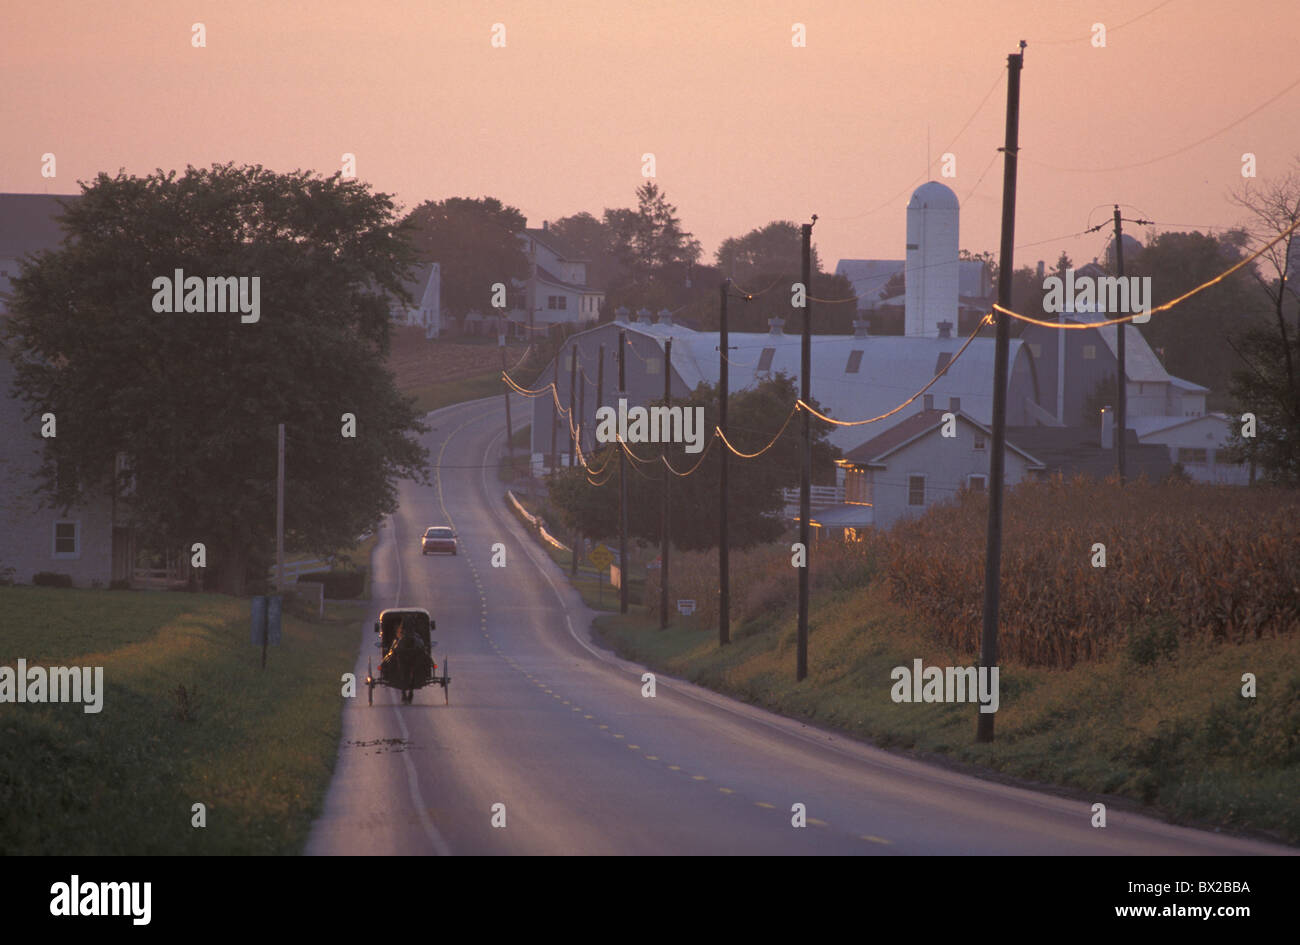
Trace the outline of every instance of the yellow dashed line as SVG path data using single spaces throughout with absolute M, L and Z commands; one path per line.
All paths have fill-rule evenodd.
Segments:
M 682 769 L 678 766 L 674 765 L 670 765 L 668 766 L 669 770 L 679 771 Z
M 632 750 L 639 750 L 639 746 L 637 745 L 632 744 L 628 744 L 627 747 Z
M 692 779 L 698 781 L 707 781 L 708 779 L 707 777 L 699 775 L 694 775 L 696 776 L 692 776 Z
M 595 717 L 589 714 L 584 714 L 584 719 L 592 720 Z
M 659 760 L 658 756 L 650 755 L 646 755 L 645 758 L 651 761 L 657 761 Z
M 807 822 L 816 826 L 823 827 L 828 826 L 827 822 L 816 818 L 808 818 Z
M 597 726 L 603 730 L 608 728 L 609 726 L 606 724 L 601 724 Z
M 775 805 L 765 802 L 755 802 L 756 806 L 767 809 L 775 809 Z
M 612 733 L 614 738 L 619 739 L 621 739 L 625 737 L 624 735 L 615 733 Z
M 722 793 L 726 794 L 730 794 L 734 793 L 732 790 L 724 787 L 720 787 L 719 790 Z
M 887 845 L 891 845 L 892 841 L 884 838 L 872 835 L 863 835 L 861 838 L 862 840 L 878 844 Z

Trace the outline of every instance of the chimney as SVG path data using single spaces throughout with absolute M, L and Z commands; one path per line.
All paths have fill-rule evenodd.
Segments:
M 953 322 L 944 320 L 938 322 L 937 325 L 940 339 L 950 339 L 952 335 Z
M 1042 259 L 1037 262 L 1037 278 L 1041 284 L 1045 277 L 1045 263 Z
M 865 319 L 859 320 L 855 319 L 852 323 L 854 328 L 854 338 L 864 338 L 868 337 L 870 321 Z
M 923 397 L 923 406 L 926 411 L 934 410 L 934 399 L 932 394 L 925 394 Z
M 544 220 L 542 222 L 542 228 L 543 232 L 548 231 L 548 221 Z
M 950 409 L 954 414 L 959 412 L 961 408 L 961 404 L 960 397 L 955 397 L 950 397 Z
M 771 336 L 783 336 L 783 331 L 784 319 L 779 317 L 769 319 L 768 322 Z
M 1104 406 L 1101 412 L 1101 422 L 1100 445 L 1102 449 L 1114 449 L 1114 414 L 1111 406 Z

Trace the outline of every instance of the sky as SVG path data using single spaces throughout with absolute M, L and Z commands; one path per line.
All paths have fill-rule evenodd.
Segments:
M 522 210 L 532 226 L 576 212 L 633 205 L 648 154 L 654 154 L 655 178 L 711 261 L 720 241 L 781 218 L 801 223 L 818 214 L 813 237 L 825 266 L 843 258 L 903 258 L 907 197 L 926 178 L 946 182 L 962 201 L 960 246 L 976 252 L 999 249 L 1007 57 L 1025 39 L 1015 241 L 1017 266 L 1069 253 L 1077 265 L 1104 253 L 1104 234 L 1074 236 L 1121 205 L 1126 218 L 1155 220 L 1159 229 L 1224 228 L 1245 220 L 1228 196 L 1243 185 L 1243 153 L 1255 154 L 1257 183 L 1286 174 L 1300 155 L 1300 60 L 1294 53 L 1300 10 L 1294 0 L 897 0 L 712 2 L 392 0 L 298 2 L 221 0 L 108 3 L 7 2 L 0 14 L 6 134 L 0 140 L 0 192 L 73 193 L 100 172 L 137 174 L 231 161 L 333 174 L 354 153 L 357 175 L 410 209 L 426 199 L 492 195 Z M 55 178 L 41 176 L 46 153 L 55 155 Z M 954 155 L 955 177 L 942 177 L 944 153 Z M 204 47 L 193 45 L 195 23 L 203 23 Z M 801 23 L 807 45 L 793 44 Z

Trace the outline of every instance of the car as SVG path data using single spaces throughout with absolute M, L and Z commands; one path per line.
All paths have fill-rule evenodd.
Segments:
M 372 705 L 375 686 L 385 686 L 400 690 L 402 703 L 413 703 L 414 690 L 431 685 L 441 686 L 444 691 L 444 703 L 449 704 L 449 660 L 444 657 L 441 666 L 432 656 L 437 644 L 430 635 L 436 624 L 428 611 L 421 608 L 406 607 L 383 610 L 373 625 L 377 637 L 375 645 L 383 654 L 377 674 L 373 667 L 373 659 L 369 660 L 365 683 L 368 688 L 368 704 Z
M 426 531 L 421 540 L 422 555 L 433 553 L 449 553 L 453 555 L 457 555 L 457 539 L 452 528 L 445 526 L 431 526 Z

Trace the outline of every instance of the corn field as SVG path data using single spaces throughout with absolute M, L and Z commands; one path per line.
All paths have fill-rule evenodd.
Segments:
M 1004 508 L 998 658 L 1023 664 L 1062 668 L 1107 654 L 1126 642 L 1130 630 L 1156 618 L 1174 620 L 1182 637 L 1234 642 L 1293 632 L 1300 626 L 1300 493 L 1275 488 L 1131 483 L 1121 489 L 1113 482 L 1055 480 L 1023 483 L 1008 493 Z M 956 502 L 935 506 L 924 515 L 856 543 L 822 542 L 813 547 L 810 576 L 814 605 L 827 590 L 862 586 L 881 573 L 895 601 L 933 626 L 943 644 L 967 652 L 978 652 L 982 621 L 987 504 L 984 495 L 967 493 Z M 734 551 L 731 556 L 733 628 L 763 614 L 795 610 L 798 576 L 787 544 Z M 700 627 L 717 628 L 717 552 L 692 552 L 672 556 L 672 608 L 678 598 L 695 599 Z M 658 613 L 658 574 L 651 571 L 645 599 L 652 613 Z M 1105 567 L 1100 564 L 1098 545 L 1104 545 Z
M 1125 640 L 1129 630 L 1156 616 L 1174 619 L 1182 636 L 1234 642 L 1294 631 L 1300 624 L 1300 493 L 1280 489 L 1134 483 L 1124 487 L 1083 479 L 1024 483 L 1008 494 L 1004 509 L 998 656 L 1022 663 L 1063 668 L 1106 653 Z M 887 536 L 890 596 L 934 624 L 946 644 L 977 652 L 982 616 L 987 504 L 983 495 L 967 495 L 961 502 L 934 508 L 922 518 L 900 524 Z M 1094 567 L 1095 545 L 1104 545 L 1105 567 Z

